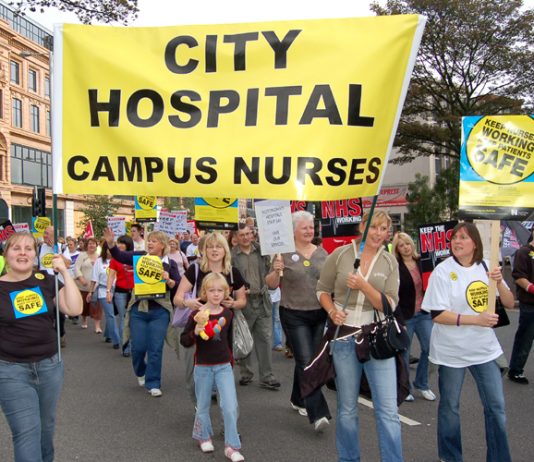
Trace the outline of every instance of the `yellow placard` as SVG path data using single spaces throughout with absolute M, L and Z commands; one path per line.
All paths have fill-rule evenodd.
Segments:
M 221 196 L 282 199 L 326 200 L 376 195 L 390 152 L 425 20 L 417 15 L 377 17 L 148 28 L 101 27 L 66 24 L 56 28 L 54 40 L 58 45 L 54 58 L 55 71 L 61 76 L 59 106 L 54 108 L 54 161 L 61 174 L 54 177 L 55 193 L 119 194 L 202 197 Z
M 238 201 L 236 198 L 195 198 L 195 221 L 202 222 L 237 223 L 239 218 Z
M 47 227 L 51 226 L 51 222 L 50 218 L 46 217 L 34 217 L 32 220 L 32 234 L 37 238 L 43 237 L 45 231 Z
M 135 220 L 139 222 L 144 221 L 155 221 L 157 217 L 157 196 L 135 196 L 134 202 L 135 214 Z
M 463 139 L 460 162 L 459 211 L 463 218 L 497 219 L 510 220 L 526 220 L 533 210 L 534 182 L 534 116 L 522 115 L 490 115 L 463 117 Z
M 158 256 L 145 255 L 139 256 L 134 254 L 134 294 L 137 296 L 163 296 L 166 291 L 166 282 L 162 279 L 163 271 L 163 265 L 161 260 Z

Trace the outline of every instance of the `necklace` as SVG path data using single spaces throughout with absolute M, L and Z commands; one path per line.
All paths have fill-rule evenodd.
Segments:
M 315 250 L 316 246 L 312 244 L 309 244 L 304 247 L 300 248 L 297 246 L 296 250 L 307 259 L 309 259 Z

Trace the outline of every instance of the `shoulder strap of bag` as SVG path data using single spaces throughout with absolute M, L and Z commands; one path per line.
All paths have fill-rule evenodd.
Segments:
M 385 316 L 391 316 L 393 313 L 388 299 L 384 293 L 382 292 L 381 291 L 381 295 L 383 310 L 383 312 Z
M 197 286 L 199 270 L 199 266 L 198 266 L 197 262 L 193 262 L 193 263 L 195 270 L 195 281 L 194 286 L 192 292 L 192 298 L 196 298 L 197 292 Z

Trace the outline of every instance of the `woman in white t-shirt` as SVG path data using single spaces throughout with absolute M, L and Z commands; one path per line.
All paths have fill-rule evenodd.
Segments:
M 479 232 L 473 223 L 459 223 L 454 229 L 451 236 L 451 250 L 453 255 L 437 266 L 431 275 L 421 308 L 431 313 L 434 323 L 431 336 L 429 360 L 439 366 L 439 389 L 440 395 L 437 432 L 439 459 L 445 462 L 463 462 L 462 454 L 459 407 L 461 391 L 466 371 L 468 369 L 475 380 L 484 409 L 487 451 L 487 462 L 509 462 L 511 459 L 505 426 L 506 421 L 504 397 L 500 369 L 495 360 L 502 354 L 502 349 L 492 328 L 498 321 L 498 315 L 487 312 L 488 286 L 488 276 L 497 283 L 497 291 L 505 308 L 512 308 L 514 304 L 513 295 L 503 280 L 500 266 L 486 273 L 483 263 L 483 248 Z
M 95 262 L 92 275 L 90 292 L 87 296 L 87 302 L 92 298 L 92 295 L 96 290 L 98 302 L 102 308 L 106 319 L 106 323 L 104 331 L 104 335 L 106 343 L 112 343 L 114 349 L 119 349 L 120 343 L 119 330 L 115 320 L 113 304 L 107 300 L 107 281 L 109 272 L 109 268 L 111 260 L 111 254 L 107 242 L 103 241 L 100 257 Z

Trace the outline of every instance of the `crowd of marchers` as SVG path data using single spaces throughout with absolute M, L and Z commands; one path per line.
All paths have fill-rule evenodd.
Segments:
M 519 323 L 509 364 L 494 332 L 500 316 L 487 310 L 488 284 L 495 284 L 500 303 L 508 310 L 516 303 L 499 266 L 491 267 L 483 258 L 482 240 L 475 224 L 461 221 L 451 233 L 451 255 L 433 270 L 425 289 L 415 243 L 406 232 L 391 233 L 391 218 L 382 210 L 362 216 L 358 238 L 328 254 L 314 233 L 314 216 L 303 210 L 292 214 L 295 251 L 271 256 L 262 255 L 252 217 L 235 231 L 185 232 L 171 238 L 160 230 L 144 234 L 144 226 L 134 224 L 129 235 L 116 236 L 108 227 L 99 240 L 70 238 L 54 243 L 54 228 L 48 227 L 40 243 L 29 233 L 15 233 L 4 243 L 0 266 L 0 404 L 12 433 L 14 461 L 54 461 L 55 416 L 64 374 L 59 348 L 66 348 L 65 319 L 98 336 L 131 362 L 136 382 L 154 399 L 163 395 L 162 362 L 165 341 L 173 347 L 185 366 L 184 383 L 195 409 L 191 435 L 202 453 L 215 452 L 210 414 L 212 399 L 217 396 L 224 422 L 224 456 L 234 462 L 245 460 L 238 428 L 238 389 L 256 381 L 266 390 L 287 393 L 290 407 L 308 420 L 313 432 L 327 432 L 333 418 L 321 386 L 336 388 L 335 430 L 337 457 L 339 462 L 361 461 L 358 398 L 362 382 L 366 382 L 372 395 L 381 462 L 404 461 L 398 405 L 418 398 L 437 403 L 437 452 L 440 462 L 463 462 L 460 423 L 460 399 L 466 371 L 474 378 L 484 411 L 488 462 L 512 461 L 507 435 L 503 374 L 516 384 L 528 384 L 524 371 L 534 337 L 534 246 L 529 243 L 517 251 L 512 272 L 519 304 Z M 378 357 L 368 343 L 369 332 L 388 316 L 388 306 L 411 343 L 415 333 L 420 345 L 419 359 L 410 357 L 410 347 L 389 358 Z M 147 255 L 160 261 L 165 291 L 157 296 L 136 295 L 134 280 L 136 258 Z M 293 384 L 281 384 L 273 369 L 272 356 L 283 353 L 294 361 Z M 241 317 L 254 342 L 251 355 L 235 361 L 234 345 Z M 319 377 L 313 366 L 326 345 L 336 379 L 311 386 Z M 400 394 L 399 382 L 415 360 L 418 366 L 405 394 Z M 429 389 L 429 363 L 438 369 L 438 391 Z

